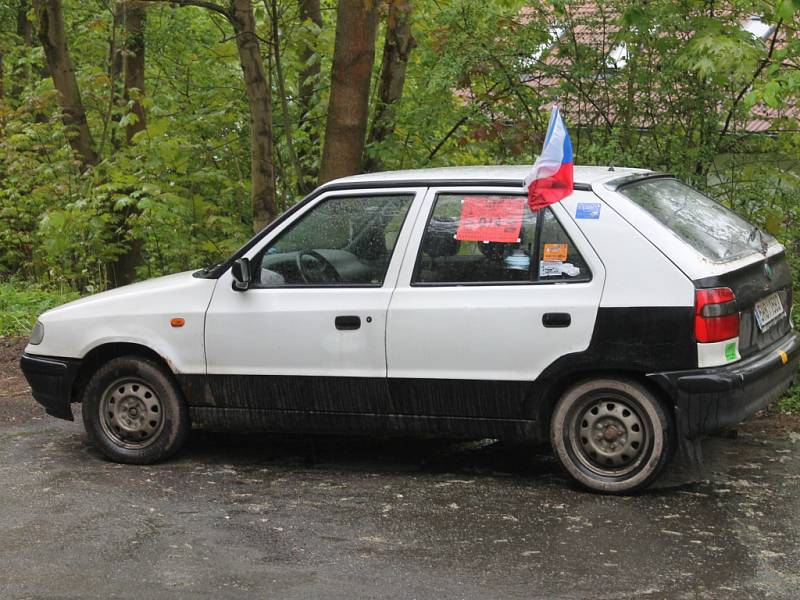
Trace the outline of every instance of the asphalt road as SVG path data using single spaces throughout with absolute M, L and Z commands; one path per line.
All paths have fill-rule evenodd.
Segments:
M 767 420 L 754 422 L 736 439 L 712 439 L 705 445 L 706 463 L 702 471 L 674 468 L 660 487 L 636 497 L 618 498 L 586 494 L 573 487 L 546 452 L 488 442 L 454 443 L 441 441 L 235 435 L 194 431 L 188 447 L 173 461 L 152 467 L 122 466 L 105 461 L 86 441 L 80 422 L 68 423 L 42 415 L 20 387 L 0 398 L 0 465 L 0 598 L 744 598 L 800 598 L 800 436 Z

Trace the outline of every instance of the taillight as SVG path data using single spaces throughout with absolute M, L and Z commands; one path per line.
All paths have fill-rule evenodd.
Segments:
M 733 290 L 726 288 L 696 289 L 694 330 L 697 341 L 702 343 L 719 342 L 739 336 L 739 315 Z

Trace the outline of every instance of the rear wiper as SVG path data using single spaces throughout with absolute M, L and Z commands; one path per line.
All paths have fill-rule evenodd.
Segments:
M 764 238 L 763 234 L 758 226 L 753 226 L 753 227 L 748 237 L 748 242 L 754 242 L 757 234 L 759 238 L 759 247 L 762 254 L 767 255 L 768 245 Z

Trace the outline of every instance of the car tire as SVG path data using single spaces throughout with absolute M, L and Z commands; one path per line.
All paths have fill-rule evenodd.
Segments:
M 569 388 L 557 402 L 551 421 L 551 443 L 557 458 L 567 473 L 588 490 L 611 494 L 628 494 L 644 489 L 657 478 L 671 458 L 674 446 L 674 429 L 672 416 L 659 399 L 643 385 L 631 379 L 601 378 L 586 381 Z
M 135 464 L 149 464 L 166 459 L 180 449 L 188 436 L 190 424 L 187 406 L 171 375 L 156 362 L 147 358 L 135 356 L 124 356 L 112 359 L 98 369 L 89 380 L 84 391 L 82 401 L 82 414 L 85 427 L 90 439 L 101 452 L 115 462 Z

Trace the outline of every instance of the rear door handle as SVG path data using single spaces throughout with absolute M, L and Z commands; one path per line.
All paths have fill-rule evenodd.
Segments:
M 338 330 L 356 330 L 360 328 L 361 324 L 361 320 L 359 316 L 337 316 L 335 319 L 335 325 Z
M 571 323 L 571 315 L 568 313 L 545 313 L 542 318 L 542 323 L 544 327 L 553 328 L 562 328 L 569 327 Z

